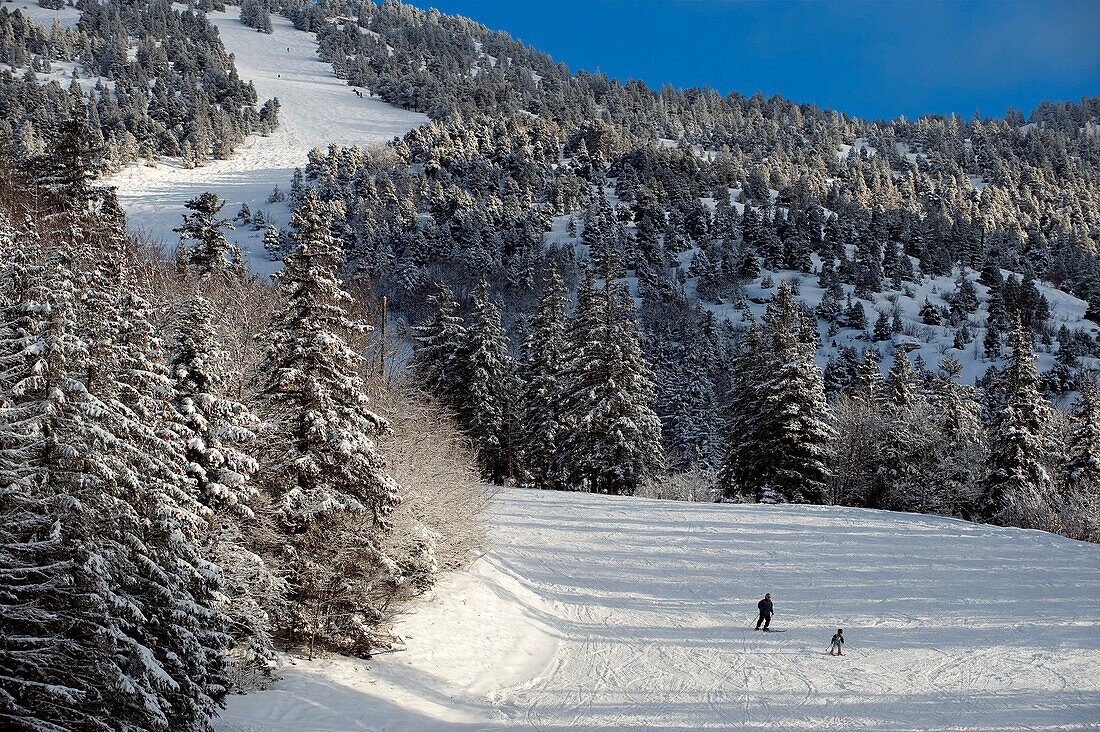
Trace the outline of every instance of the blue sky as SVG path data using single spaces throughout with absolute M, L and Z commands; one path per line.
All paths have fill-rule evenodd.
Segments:
M 926 112 L 1001 116 L 1011 104 L 1026 113 L 1042 100 L 1075 100 L 1100 93 L 1100 0 L 923 0 L 779 2 L 764 0 L 411 0 L 416 6 L 467 16 L 495 30 L 503 30 L 568 65 L 571 69 L 600 70 L 616 78 L 640 78 L 652 87 L 708 85 L 723 93 L 734 91 L 749 95 L 756 90 L 872 118 L 914 117 Z

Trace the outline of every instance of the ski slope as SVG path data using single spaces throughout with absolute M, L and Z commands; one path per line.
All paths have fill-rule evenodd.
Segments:
M 228 53 L 234 54 L 240 78 L 254 82 L 260 104 L 273 97 L 280 99 L 280 127 L 268 137 L 250 136 L 228 160 L 209 160 L 205 166 L 188 170 L 176 159 L 162 159 L 154 169 L 139 163 L 126 167 L 107 182 L 116 186 L 132 231 L 144 233 L 153 241 L 174 247 L 179 237 L 171 230 L 180 225 L 186 201 L 211 190 L 229 202 L 222 213 L 231 219 L 245 202 L 254 211 L 264 211 L 266 220 L 283 228 L 289 221 L 290 211 L 287 203 L 267 204 L 267 199 L 276 185 L 286 193 L 295 167 L 305 167 L 309 150 L 331 144 L 364 146 L 386 142 L 428 121 L 425 115 L 393 107 L 377 98 L 357 96 L 318 55 L 315 34 L 297 31 L 284 16 L 271 15 L 274 33 L 266 36 L 239 22 L 239 8 L 228 6 L 225 13 L 211 12 L 207 16 L 217 27 Z M 241 247 L 255 270 L 268 275 L 277 265 L 269 260 L 262 246 L 263 233 L 245 226 L 229 234 Z
M 335 657 L 311 662 L 290 656 L 275 689 L 232 698 L 217 728 L 223 732 L 392 729 L 685 729 L 1030 730 L 1095 729 L 1100 721 L 1100 548 L 1040 532 L 991 527 L 935 517 L 832 507 L 695 504 L 513 489 L 498 495 L 491 514 L 494 548 L 468 571 L 450 577 L 401 626 L 409 649 L 366 661 Z M 774 596 L 776 634 L 752 632 L 756 601 L 767 591 Z M 842 626 L 848 642 L 842 658 L 827 655 L 829 637 Z

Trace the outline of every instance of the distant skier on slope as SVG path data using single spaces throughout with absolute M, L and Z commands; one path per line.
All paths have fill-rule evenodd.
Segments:
M 842 651 L 842 646 L 844 642 L 843 631 L 842 629 L 838 629 L 831 640 L 831 645 L 829 651 L 829 655 L 844 655 Z
M 758 602 L 759 616 L 756 625 L 755 630 L 760 630 L 763 622 L 763 630 L 767 632 L 773 612 L 773 602 L 772 604 L 770 593 L 766 593 L 764 598 Z

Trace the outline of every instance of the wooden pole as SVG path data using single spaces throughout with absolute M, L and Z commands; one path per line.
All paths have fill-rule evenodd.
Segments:
M 380 367 L 379 373 L 384 382 L 385 376 L 386 340 L 387 312 L 387 298 L 383 295 L 382 300 L 381 327 Z

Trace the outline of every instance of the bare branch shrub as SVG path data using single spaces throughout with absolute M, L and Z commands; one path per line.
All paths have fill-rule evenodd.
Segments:
M 717 481 L 715 472 L 711 470 L 692 469 L 687 471 L 652 477 L 639 487 L 635 494 L 636 496 L 668 500 L 700 502 L 715 502 L 721 499 L 716 487 Z
M 496 489 L 481 482 L 477 468 L 476 455 L 470 440 L 462 434 L 454 420 L 437 405 L 407 390 L 386 386 L 375 379 L 372 390 L 372 407 L 390 422 L 390 433 L 379 439 L 379 449 L 386 459 L 389 472 L 401 485 L 403 500 L 390 516 L 394 529 L 389 535 L 395 546 L 392 556 L 414 558 L 429 549 L 439 571 L 464 567 L 487 549 L 488 539 L 482 517 Z

